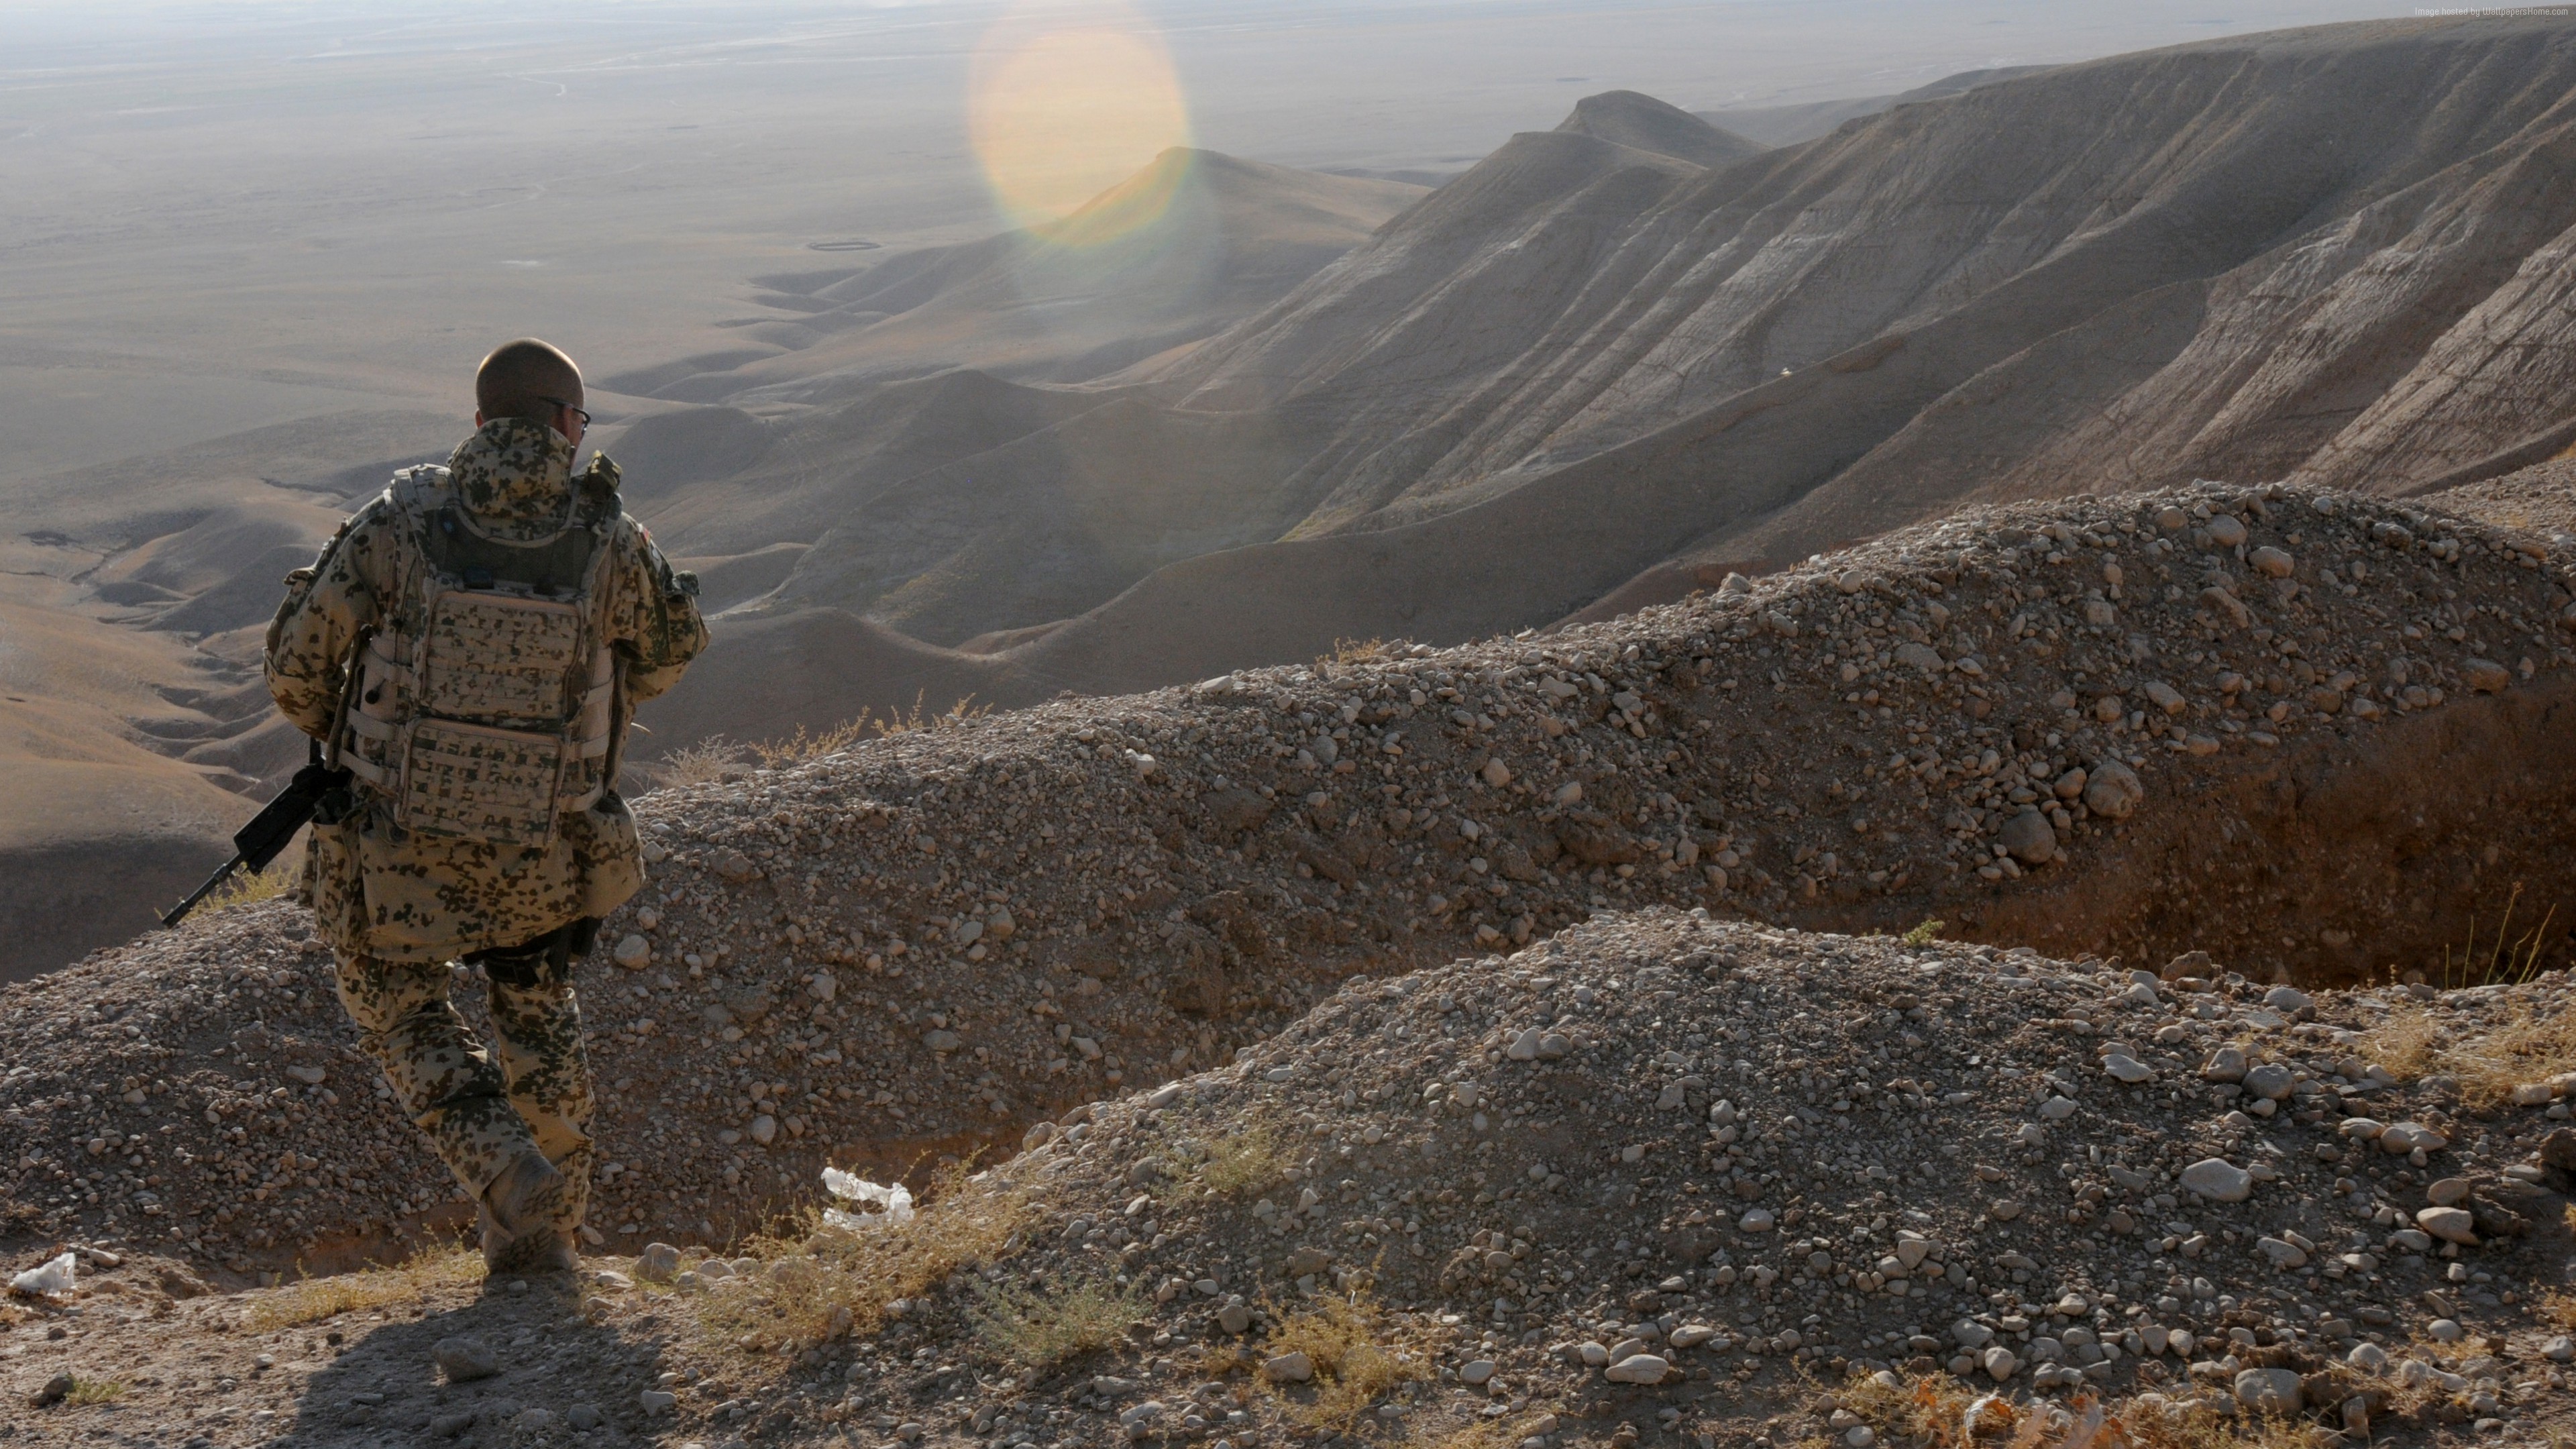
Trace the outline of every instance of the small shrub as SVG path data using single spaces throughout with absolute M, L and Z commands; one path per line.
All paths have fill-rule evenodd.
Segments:
M 1264 1189 L 1284 1179 L 1287 1162 L 1270 1127 L 1256 1124 L 1243 1131 L 1225 1134 L 1208 1144 L 1206 1161 L 1197 1168 L 1200 1182 L 1211 1191 L 1224 1196 L 1235 1196 Z
M 1027 1189 L 995 1178 L 975 1179 L 963 1162 L 942 1170 L 925 1190 L 913 1221 L 902 1226 L 860 1231 L 821 1226 L 818 1214 L 800 1224 L 795 1237 L 772 1236 L 753 1243 L 750 1255 L 768 1260 L 767 1272 L 745 1285 L 691 1300 L 701 1330 L 714 1342 L 766 1352 L 784 1343 L 819 1343 L 843 1331 L 872 1335 L 883 1325 L 894 1300 L 917 1297 L 961 1268 L 1000 1257 L 1035 1213 Z
M 376 1308 L 419 1299 L 438 1287 L 459 1286 L 481 1281 L 486 1267 L 478 1251 L 450 1242 L 422 1248 L 398 1265 L 318 1278 L 307 1277 L 260 1294 L 251 1306 L 247 1325 L 254 1331 L 263 1332 L 315 1322 L 352 1310 Z
M 967 1312 L 975 1334 L 996 1356 L 1024 1367 L 1045 1369 L 1076 1355 L 1113 1346 L 1146 1313 L 1144 1302 L 1134 1291 L 1094 1281 L 1077 1284 L 1052 1295 L 1010 1285 L 973 1284 L 977 1304 Z
M 205 910 L 216 911 L 276 898 L 300 883 L 304 865 L 303 848 L 300 841 L 262 872 L 238 871 L 202 905 Z
M 121 1381 L 88 1379 L 76 1377 L 67 1401 L 74 1405 L 99 1405 L 117 1402 L 124 1397 L 128 1386 Z
M 1947 923 L 1941 919 L 1927 918 L 1901 936 L 1901 943 L 1912 948 L 1930 945 L 1938 939 L 1939 932 L 1945 928 Z
M 868 738 L 868 714 L 864 710 L 858 718 L 818 734 L 812 734 L 802 725 L 787 739 L 753 743 L 749 748 L 764 767 L 774 768 L 820 758 L 837 753 Z
M 2450 1040 L 2441 1018 L 2421 1005 L 2406 1003 L 2395 1008 L 2376 1026 L 2362 1034 L 2361 1053 L 2402 1080 L 2412 1080 L 2436 1071 L 2456 1075 L 2463 1099 L 2481 1107 L 2505 1100 L 2514 1086 L 2576 1070 L 2576 1021 L 2559 1015 L 2535 1012 L 2528 1002 L 2516 1002 L 2502 1020 L 2474 1037 Z
M 1317 663 L 1353 665 L 1384 660 L 1395 656 L 1401 650 L 1393 649 L 1381 638 L 1372 638 L 1364 641 L 1336 638 L 1332 654 L 1318 657 Z
M 718 734 L 696 744 L 673 751 L 657 762 L 637 768 L 649 776 L 654 788 L 673 788 L 721 781 L 729 771 L 742 768 L 744 749 Z
M 1316 1310 L 1282 1315 L 1274 1305 L 1271 1310 L 1276 1326 L 1263 1347 L 1266 1356 L 1306 1353 L 1315 1370 L 1313 1399 L 1288 1404 L 1289 1416 L 1311 1426 L 1349 1426 L 1384 1396 L 1402 1383 L 1430 1378 L 1427 1356 L 1414 1347 L 1392 1342 L 1372 1301 L 1356 1296 L 1326 1298 Z

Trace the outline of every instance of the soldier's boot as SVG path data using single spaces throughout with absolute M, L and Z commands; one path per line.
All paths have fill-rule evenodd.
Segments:
M 574 1271 L 578 1266 L 577 1252 L 568 1229 L 561 1225 L 566 1213 L 566 1182 L 560 1172 L 539 1153 L 530 1150 L 515 1157 L 485 1191 L 482 1203 L 483 1250 L 489 1272 L 531 1274 Z

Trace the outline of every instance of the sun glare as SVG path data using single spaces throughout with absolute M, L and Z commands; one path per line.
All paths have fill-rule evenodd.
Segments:
M 1018 226 L 1039 226 L 1064 217 L 1143 168 L 1165 149 L 1190 144 L 1189 113 L 1169 54 L 1152 24 L 1122 0 L 1087 0 L 1083 3 L 1022 4 L 995 24 L 977 50 L 970 76 L 969 131 L 988 185 L 1002 210 Z M 1096 243 L 1148 223 L 1160 214 L 1173 177 L 1165 181 L 1160 197 L 1122 197 L 1112 227 L 1087 226 L 1066 242 Z

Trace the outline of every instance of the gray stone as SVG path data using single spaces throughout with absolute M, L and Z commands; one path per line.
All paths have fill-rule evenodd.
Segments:
M 2055 832 L 2047 818 L 2036 810 L 2026 810 L 2005 823 L 1998 835 L 1998 841 L 2012 858 L 2026 865 L 2044 864 L 2056 858 L 2058 849 Z
M 2125 1084 L 2142 1084 L 2154 1080 L 2155 1073 L 2153 1069 L 2126 1054 L 2114 1053 L 2105 1056 L 2102 1065 L 2106 1074 Z
M 1655 1354 L 1637 1353 L 1620 1359 L 1608 1366 L 1604 1376 L 1609 1382 L 1648 1385 L 1661 1383 L 1671 1371 L 1670 1362 Z
M 2457 1207 L 2428 1207 L 2415 1214 L 2416 1223 L 2421 1230 L 2437 1239 L 2466 1246 L 2475 1246 L 2479 1241 L 2474 1231 L 2474 1218 L 2469 1210 Z
M 666 1243 L 656 1242 L 647 1245 L 639 1256 L 637 1262 L 637 1276 L 653 1282 L 669 1282 L 679 1270 L 680 1257 L 678 1248 Z
M 676 1403 L 676 1395 L 669 1391 L 657 1389 L 646 1389 L 639 1392 L 637 1399 L 638 1407 L 647 1414 L 655 1414 L 671 1410 Z
M 2292 1093 L 2294 1077 L 2290 1067 L 2279 1063 L 2267 1063 L 2247 1069 L 2242 1079 L 2245 1089 L 2256 1097 L 2277 1102 L 2287 1099 Z
M 2105 759 L 2090 769 L 2083 795 L 2084 803 L 2093 815 L 2113 821 L 2126 820 L 2144 799 L 2143 786 L 2134 771 L 2124 763 L 2115 759 Z
M 2297 1245 L 2279 1237 L 2265 1236 L 2258 1239 L 2257 1248 L 2276 1270 L 2285 1271 L 2303 1267 L 2309 1260 L 2309 1254 Z
M 1223 1331 L 1231 1335 L 1239 1335 L 1248 1331 L 1251 1323 L 1251 1312 L 1244 1303 L 1232 1302 L 1220 1308 L 1217 1317 L 1218 1324 Z
M 1980 1365 L 1989 1376 L 1999 1382 L 2010 1379 L 2020 1366 L 2020 1361 L 2012 1351 L 1999 1344 L 1986 1348 L 1980 1358 Z
M 2245 1079 L 2248 1069 L 2246 1056 L 2242 1050 L 2232 1045 L 2217 1049 L 2201 1069 L 2200 1074 L 2204 1080 L 2227 1083 L 2241 1082 Z
M 597 1406 L 586 1404 L 577 1404 L 568 1410 L 564 1417 L 566 1423 L 576 1431 L 587 1432 L 599 1428 L 605 1421 L 605 1416 Z
M 2181 1186 L 2209 1201 L 2231 1203 L 2244 1201 L 2250 1198 L 2253 1181 L 2251 1173 L 2220 1158 L 2203 1158 L 2187 1166 L 2181 1175 Z
M 1294 1352 L 1267 1359 L 1262 1365 L 1263 1376 L 1271 1382 L 1308 1382 L 1314 1377 L 1314 1367 L 1311 1357 L 1303 1352 Z
M 497 1352 L 483 1339 L 467 1336 L 453 1336 L 439 1339 L 433 1346 L 433 1360 L 448 1382 L 460 1383 L 483 1379 L 498 1372 Z
M 2297 1413 L 2304 1407 L 2302 1376 L 2294 1370 L 2283 1368 L 2248 1368 L 2237 1373 L 2233 1384 L 2235 1395 L 2241 1404 L 2256 1411 L 2287 1415 Z

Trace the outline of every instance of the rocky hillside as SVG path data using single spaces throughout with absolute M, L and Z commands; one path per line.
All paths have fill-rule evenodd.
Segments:
M 1068 1103 L 1231 1061 L 1357 971 L 1380 975 L 1535 941 L 1596 914 L 1662 905 L 1798 927 L 1903 931 L 1936 917 L 1951 934 L 2144 964 L 2207 949 L 2257 981 L 2342 982 L 2442 964 L 2519 898 L 2525 926 L 2569 894 L 2568 565 L 2530 536 L 2346 495 L 2217 488 L 1979 513 L 1624 621 L 1443 651 L 1404 647 L 1115 700 L 1066 700 L 652 795 L 644 802 L 654 886 L 612 920 L 587 990 L 607 1161 L 595 1222 L 610 1242 L 685 1232 L 716 1240 L 805 1199 L 824 1160 L 889 1172 L 1004 1140 Z M 378 1101 L 297 907 L 281 900 L 218 913 L 0 996 L 8 1210 L 18 1235 L 107 1237 L 177 1249 L 234 1272 L 344 1257 L 453 1215 L 452 1190 Z M 2556 937 L 2534 937 L 2533 962 L 2563 962 Z
M 915 1221 L 718 1250 L 686 1235 L 593 1262 L 580 1285 L 495 1284 L 477 1299 L 441 1265 L 178 1303 L 199 1289 L 165 1261 L 90 1253 L 85 1304 L 0 1307 L 0 1378 L 34 1404 L 18 1422 L 47 1437 L 93 1429 L 354 1446 L 422 1435 L 485 1444 L 660 1440 L 1069 1445 L 1125 1441 L 1305 1442 L 1384 1432 L 1423 1442 L 1704 1445 L 1740 1441 L 1938 1444 L 2049 1416 L 2106 1400 L 2129 1442 L 2178 1447 L 2314 1428 L 2406 1444 L 2447 1442 L 2448 1425 L 2535 1442 L 2565 1431 L 2567 1199 L 2576 1152 L 2565 1088 L 2565 977 L 2462 991 L 2269 989 L 2197 953 L 2146 972 L 1981 946 L 1816 935 L 1656 908 L 1607 914 L 1525 949 L 1346 983 L 1302 1019 L 1227 1065 L 1147 1091 L 1130 1084 L 1029 1130 L 1026 1149 L 945 1186 Z

